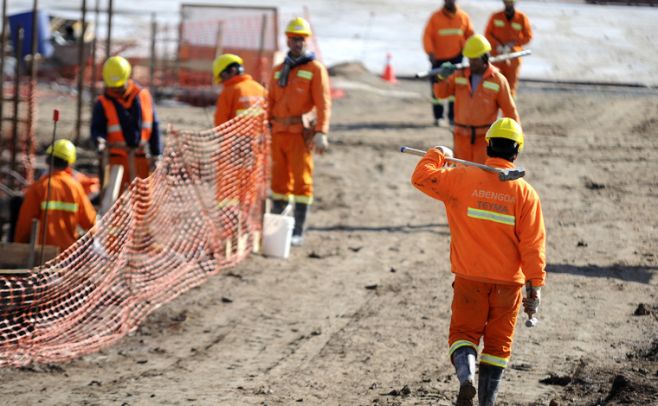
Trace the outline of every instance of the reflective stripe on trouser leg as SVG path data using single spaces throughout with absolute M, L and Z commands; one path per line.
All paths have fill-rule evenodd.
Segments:
M 511 353 L 512 344 L 514 332 L 519 310 L 522 300 L 521 286 L 507 285 L 493 285 L 493 289 L 489 297 L 489 315 L 486 327 L 484 333 L 484 346 L 480 360 L 481 363 L 497 366 L 503 368 L 507 367 Z

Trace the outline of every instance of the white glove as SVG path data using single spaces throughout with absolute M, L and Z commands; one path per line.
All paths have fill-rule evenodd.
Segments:
M 316 132 L 313 138 L 313 143 L 316 150 L 319 154 L 322 154 L 328 149 L 329 145 L 328 141 L 327 136 L 326 134 L 320 132 Z
M 454 153 L 453 152 L 449 147 L 443 146 L 436 146 L 435 148 L 440 150 L 443 154 L 445 157 L 452 158 L 454 157 Z

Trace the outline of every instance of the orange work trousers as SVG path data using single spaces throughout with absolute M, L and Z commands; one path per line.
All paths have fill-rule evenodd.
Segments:
M 486 129 L 478 129 L 473 143 L 472 144 L 473 139 L 470 128 L 462 127 L 455 125 L 453 137 L 453 142 L 454 146 L 453 150 L 455 158 L 461 159 L 484 164 L 484 163 L 487 158 L 486 147 L 487 149 L 487 143 L 485 139 Z
M 518 77 L 520 69 L 521 63 L 520 57 L 506 61 L 499 62 L 494 64 L 500 70 L 503 75 L 507 80 L 509 84 L 512 97 L 516 97 L 516 92 L 518 84 Z
M 121 193 L 127 189 L 131 181 L 129 168 L 128 157 L 124 155 L 110 154 L 109 163 L 111 165 L 121 165 L 124 169 L 123 177 L 121 183 Z M 135 155 L 135 169 L 136 173 L 135 176 L 141 178 L 147 178 L 150 173 L 149 160 L 143 155 Z
M 312 176 L 314 167 L 312 153 L 306 144 L 301 132 L 281 132 L 273 134 L 271 147 L 272 153 L 272 175 L 271 188 L 276 199 L 283 200 L 292 196 L 295 202 L 310 204 L 312 200 L 313 192 L 313 181 Z
M 508 285 L 474 281 L 456 276 L 453 285 L 454 293 L 452 305 L 452 312 L 449 335 L 450 355 L 458 348 L 465 345 L 472 346 L 476 351 L 482 337 L 484 346 L 479 362 L 505 368 L 510 358 L 514 332 L 518 314 L 522 302 L 521 285 Z

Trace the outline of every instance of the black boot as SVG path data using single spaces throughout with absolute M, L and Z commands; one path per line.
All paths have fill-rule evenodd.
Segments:
M 271 213 L 276 214 L 280 214 L 284 211 L 288 204 L 288 200 L 283 200 L 274 199 L 272 202 Z
M 295 223 L 294 225 L 292 241 L 292 245 L 299 246 L 303 245 L 303 238 L 304 226 L 306 218 L 310 208 L 309 204 L 299 203 L 295 203 L 294 214 Z
M 496 366 L 481 363 L 479 369 L 478 396 L 480 406 L 494 406 L 502 376 L 504 369 Z
M 456 372 L 460 385 L 456 406 L 473 406 L 473 399 L 476 393 L 474 384 L 475 374 L 476 351 L 471 347 L 461 347 L 454 352 L 452 356 L 452 360 L 455 367 Z

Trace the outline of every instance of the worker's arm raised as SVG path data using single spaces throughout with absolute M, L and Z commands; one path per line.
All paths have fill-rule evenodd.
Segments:
M 451 153 L 452 151 L 446 147 L 435 147 L 429 149 L 425 155 L 418 163 L 412 175 L 411 181 L 414 186 L 422 192 L 433 198 L 444 201 L 448 196 L 450 185 L 452 181 L 446 174 L 451 170 L 444 167 L 446 162 L 444 151 Z

